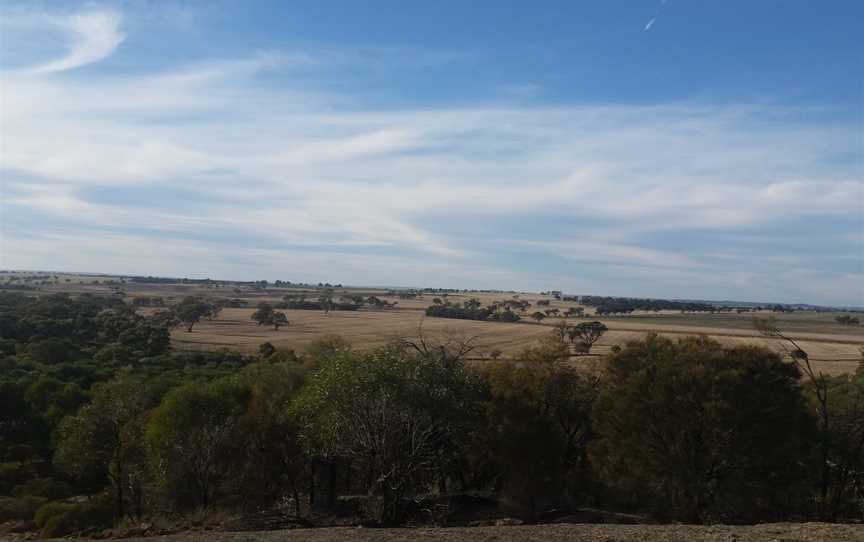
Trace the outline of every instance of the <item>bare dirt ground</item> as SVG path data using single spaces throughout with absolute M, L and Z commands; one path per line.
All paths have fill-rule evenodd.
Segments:
M 127 538 L 131 542 L 254 542 L 401 542 L 405 541 L 476 542 L 551 542 L 574 541 L 608 542 L 619 541 L 672 542 L 719 542 L 784 541 L 819 542 L 823 541 L 850 542 L 864 540 L 864 525 L 847 525 L 812 523 L 785 523 L 749 526 L 635 525 L 583 524 L 560 524 L 525 526 L 506 526 L 459 528 L 377 529 L 349 527 L 236 533 L 193 532 L 145 538 Z

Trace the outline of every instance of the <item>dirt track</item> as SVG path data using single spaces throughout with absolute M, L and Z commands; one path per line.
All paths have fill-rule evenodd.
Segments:
M 820 541 L 859 542 L 864 540 L 864 525 L 844 525 L 813 523 L 799 524 L 768 524 L 749 526 L 631 525 L 559 524 L 555 525 L 458 528 L 382 529 L 356 528 L 331 528 L 260 532 L 230 533 L 198 532 L 146 538 L 131 538 L 125 540 L 139 542 L 169 541 L 174 542 L 282 542 L 378 542 L 427 541 L 456 542 L 513 542 L 604 541 L 688 542 L 693 541 L 727 542 L 768 541 L 800 541 L 815 542 Z

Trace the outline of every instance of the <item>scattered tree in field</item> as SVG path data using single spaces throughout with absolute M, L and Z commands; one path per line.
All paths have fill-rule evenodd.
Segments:
M 258 305 L 257 310 L 251 315 L 251 319 L 255 320 L 258 326 L 265 325 L 269 325 L 272 323 L 272 319 L 274 311 L 273 307 L 267 303 L 262 303 Z
M 574 325 L 569 328 L 568 337 L 577 349 L 577 353 L 589 353 L 592 347 L 605 333 L 608 329 L 606 325 L 597 321 L 585 322 Z
M 290 324 L 284 312 L 274 310 L 273 306 L 266 303 L 261 303 L 256 311 L 251 316 L 252 319 L 256 321 L 258 325 L 272 325 L 278 332 L 279 327 Z
M 553 336 L 561 342 L 565 342 L 568 338 L 570 331 L 570 327 L 566 321 L 562 320 L 553 326 Z
M 278 331 L 281 326 L 285 326 L 289 325 L 288 319 L 285 313 L 280 311 L 274 311 L 271 320 L 270 324 L 274 326 L 274 330 Z
M 539 311 L 535 311 L 530 317 L 539 323 L 547 316 L 545 314 Z
M 858 317 L 854 317 L 849 315 L 843 315 L 835 317 L 835 321 L 843 325 L 851 326 L 852 325 L 859 325 L 860 321 Z
M 193 326 L 203 319 L 211 319 L 216 317 L 221 310 L 218 306 L 204 299 L 189 296 L 185 298 L 178 304 L 173 307 L 173 313 L 180 322 L 186 326 L 187 332 L 192 332 Z

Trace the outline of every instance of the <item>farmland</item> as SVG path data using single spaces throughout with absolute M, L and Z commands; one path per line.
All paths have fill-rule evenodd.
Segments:
M 158 284 L 128 282 L 120 285 L 105 284 L 106 278 L 59 274 L 57 284 L 39 286 L 42 293 L 56 292 L 106 294 L 122 292 L 127 300 L 143 296 L 163 297 L 169 304 L 188 296 L 240 299 L 248 305 L 243 308 L 225 308 L 216 318 L 199 322 L 191 333 L 179 326 L 172 333 L 172 345 L 179 350 L 217 350 L 226 348 L 248 354 L 256 352 L 260 344 L 268 342 L 279 348 L 299 350 L 321 336 L 331 334 L 339 335 L 358 348 L 378 346 L 399 338 L 416 335 L 419 330 L 430 337 L 447 334 L 473 338 L 477 347 L 471 355 L 475 362 L 499 352 L 505 356 L 514 356 L 522 349 L 548 334 L 560 318 L 550 317 L 538 323 L 523 315 L 522 321 L 514 323 L 445 319 L 425 316 L 424 311 L 437 296 L 451 303 L 461 303 L 475 297 L 484 305 L 516 297 L 535 306 L 538 301 L 549 302 L 542 309 L 558 309 L 562 313 L 572 307 L 585 309 L 585 318 L 602 321 L 609 329 L 592 351 L 593 356 L 607 354 L 611 347 L 655 333 L 671 337 L 704 334 L 727 346 L 739 344 L 758 344 L 782 351 L 783 341 L 762 336 L 753 328 L 753 316 L 773 316 L 782 330 L 794 337 L 809 354 L 816 368 L 832 375 L 854 372 L 861 358 L 860 348 L 864 343 L 864 326 L 840 325 L 835 320 L 836 316 L 847 313 L 804 311 L 788 313 L 755 312 L 681 313 L 677 311 L 635 311 L 629 315 L 597 317 L 592 308 L 534 293 L 504 293 L 472 292 L 443 295 L 428 293 L 409 299 L 400 298 L 398 293 L 379 288 L 333 288 L 333 296 L 373 295 L 397 305 L 384 310 L 334 311 L 327 314 L 316 310 L 285 310 L 290 324 L 275 331 L 267 326 L 259 326 L 250 318 L 259 302 L 277 303 L 286 295 L 304 294 L 314 299 L 321 291 L 317 289 L 297 288 L 197 285 L 176 283 Z M 582 319 L 570 318 L 571 324 Z

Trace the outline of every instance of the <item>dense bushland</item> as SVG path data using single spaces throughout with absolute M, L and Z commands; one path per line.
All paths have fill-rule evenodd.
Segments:
M 455 340 L 402 341 L 370 351 L 357 351 L 339 337 L 323 337 L 298 354 L 264 344 L 256 357 L 228 353 L 170 353 L 167 329 L 181 319 L 177 311 L 143 318 L 117 298 L 83 296 L 32 297 L 0 292 L 0 521 L 29 521 L 47 537 L 98 529 L 126 520 L 217 511 L 245 512 L 278 507 L 293 515 L 311 517 L 342 507 L 347 496 L 356 496 L 382 524 L 442 520 L 417 504 L 436 495 L 490 494 L 510 511 L 537 520 L 584 506 L 645 514 L 660 519 L 705 522 L 747 522 L 788 518 L 857 519 L 864 517 L 864 366 L 854 375 L 822 377 L 830 416 L 821 424 L 823 403 L 796 364 L 760 347 L 744 346 L 728 349 L 704 337 L 674 341 L 656 336 L 622 346 L 606 359 L 570 363 L 569 331 L 564 327 L 510 359 L 466 367 L 462 357 L 470 350 Z M 214 310 L 205 300 L 184 300 L 185 324 Z

